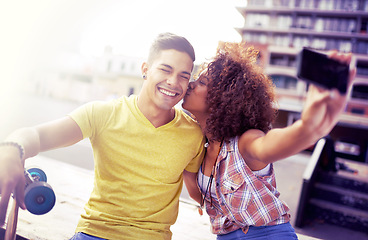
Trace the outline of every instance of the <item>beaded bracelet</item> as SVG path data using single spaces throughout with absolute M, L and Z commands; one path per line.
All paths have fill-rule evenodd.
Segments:
M 0 146 L 13 146 L 17 148 L 18 148 L 20 155 L 21 160 L 23 160 L 24 154 L 24 147 L 21 145 L 15 142 L 2 142 L 1 141 Z

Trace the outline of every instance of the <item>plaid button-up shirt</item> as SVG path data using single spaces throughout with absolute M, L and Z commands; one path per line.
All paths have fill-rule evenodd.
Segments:
M 276 188 L 276 183 L 274 171 L 272 164 L 269 175 L 263 177 L 255 175 L 245 162 L 238 150 L 238 137 L 230 139 L 230 143 L 224 143 L 219 155 L 215 171 L 214 178 L 215 191 L 217 198 L 212 200 L 212 205 L 210 202 L 210 190 L 205 197 L 206 210 L 210 217 L 213 234 L 225 234 L 236 230 L 240 228 L 246 233 L 248 230 L 249 226 L 259 226 L 274 225 L 289 222 L 290 218 L 288 206 L 278 198 L 280 194 Z

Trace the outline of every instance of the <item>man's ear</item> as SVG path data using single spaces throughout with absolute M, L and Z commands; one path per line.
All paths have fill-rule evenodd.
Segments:
M 141 67 L 142 76 L 145 81 L 147 78 L 148 67 L 148 63 L 144 62 Z

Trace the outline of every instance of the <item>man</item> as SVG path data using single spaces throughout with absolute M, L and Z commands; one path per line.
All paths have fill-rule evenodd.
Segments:
M 142 74 L 145 81 L 138 96 L 123 97 L 109 102 L 92 102 L 80 107 L 64 118 L 31 128 L 26 128 L 15 131 L 0 145 L 0 191 L 2 197 L 0 203 L 0 224 L 3 224 L 10 195 L 13 191 L 20 206 L 24 209 L 24 178 L 23 169 L 24 159 L 37 155 L 41 151 L 72 145 L 87 137 L 90 138 L 94 154 L 95 168 L 95 182 L 93 191 L 78 224 L 74 239 L 96 239 L 95 237 L 106 239 L 171 239 L 170 227 L 177 219 L 179 198 L 184 178 L 188 184 L 195 184 L 194 178 L 203 157 L 203 137 L 200 129 L 194 121 L 180 110 L 173 107 L 185 96 L 189 82 L 195 58 L 193 47 L 185 38 L 169 33 L 165 33 L 158 36 L 151 46 L 148 61 L 142 64 Z

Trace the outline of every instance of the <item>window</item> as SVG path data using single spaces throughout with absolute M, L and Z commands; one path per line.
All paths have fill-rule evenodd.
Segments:
M 368 76 L 368 62 L 366 62 L 358 61 L 357 64 L 357 75 L 359 75 Z
M 112 61 L 110 60 L 107 61 L 106 72 L 110 72 L 111 70 L 112 65 Z
M 295 67 L 296 65 L 296 57 L 293 55 L 278 54 L 272 53 L 270 57 L 270 64 L 273 65 L 282 66 Z
M 307 36 L 294 36 L 293 42 L 293 46 L 297 48 L 301 48 L 304 47 L 309 46 L 309 40 Z
M 289 45 L 289 39 L 288 35 L 275 34 L 273 37 L 273 45 L 279 46 L 283 46 L 288 47 Z
M 73 80 L 80 81 L 78 82 L 92 83 L 92 78 L 90 76 L 78 74 L 76 74 L 72 76 Z
M 355 19 L 346 18 L 326 17 L 318 17 L 316 20 L 314 27 L 315 30 L 320 32 L 322 31 L 349 32 L 347 33 L 356 32 L 357 23 Z M 301 22 L 301 23 L 306 24 L 304 20 L 302 17 Z
M 291 27 L 292 23 L 292 17 L 289 15 L 280 15 L 278 16 L 277 17 L 277 25 L 279 29 L 289 29 Z
M 130 96 L 130 95 L 134 94 L 134 87 L 130 87 L 129 90 L 128 96 Z
M 268 26 L 270 21 L 270 16 L 267 14 L 255 13 L 251 13 L 247 15 L 246 22 L 246 26 L 252 27 L 267 26 Z
M 357 42 L 356 51 L 357 53 L 366 54 L 368 54 L 368 41 L 359 41 Z
M 308 29 L 312 28 L 312 20 L 310 16 L 299 16 L 296 18 L 295 27 L 297 28 Z
M 284 75 L 272 75 L 270 76 L 273 82 L 277 88 L 287 89 L 292 90 L 297 88 L 297 82 L 298 80 L 296 78 Z
M 268 40 L 267 35 L 263 33 L 259 34 L 261 33 L 248 33 L 250 34 L 246 34 L 242 37 L 244 38 L 246 42 L 251 42 L 249 43 L 254 42 L 264 44 L 266 44 Z
M 126 69 L 126 64 L 127 63 L 123 62 L 122 61 L 120 69 L 123 71 Z
M 352 98 L 364 100 L 368 100 L 368 85 L 362 84 L 355 84 L 354 86 L 353 84 L 352 94 Z
M 367 33 L 368 31 L 368 18 L 363 18 L 361 23 L 360 32 L 361 33 Z M 368 5 L 368 0 L 367 3 Z M 367 10 L 368 12 L 368 9 Z

